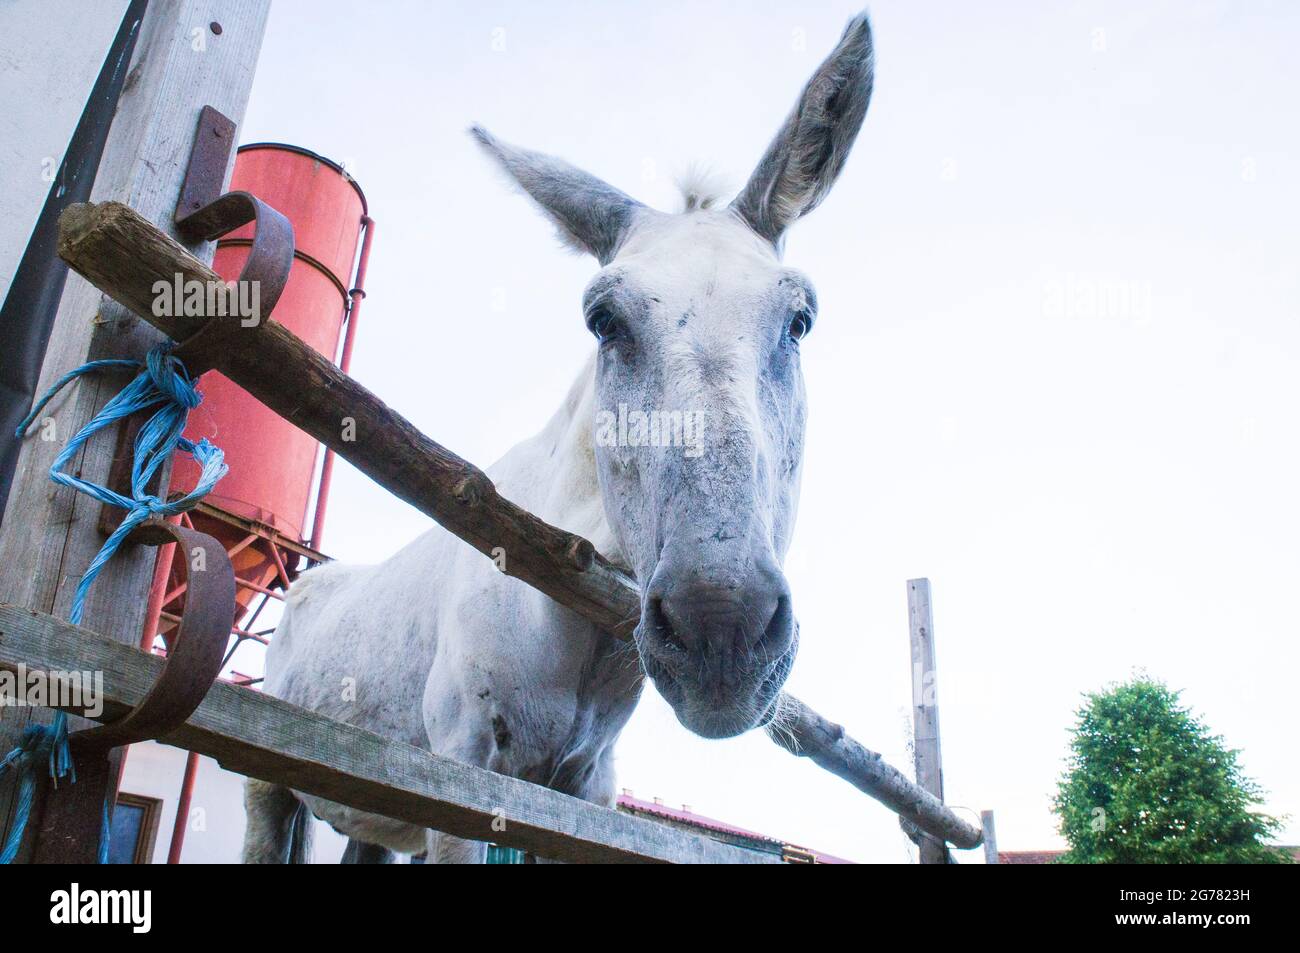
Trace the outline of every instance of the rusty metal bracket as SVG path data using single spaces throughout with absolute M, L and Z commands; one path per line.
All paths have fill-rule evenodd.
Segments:
M 235 123 L 211 107 L 203 106 L 173 220 L 177 232 L 186 242 L 212 241 L 251 222 L 255 226 L 250 251 L 237 281 L 241 285 L 250 284 L 257 288 L 259 312 L 256 318 L 259 325 L 271 314 L 287 282 L 294 256 L 294 231 L 286 216 L 248 192 L 238 191 L 220 194 L 235 137 Z M 212 367 L 211 350 L 230 344 L 228 336 L 204 333 L 215 323 L 211 317 L 201 330 L 179 345 L 175 353 L 184 360 L 188 370 L 195 376 Z
M 181 223 L 213 201 L 221 194 L 230 157 L 235 144 L 236 123 L 211 106 L 205 105 L 200 111 L 198 123 L 173 219 L 182 233 Z
M 84 751 L 105 751 L 110 748 L 161 737 L 183 724 L 203 700 L 220 672 L 234 617 L 236 588 L 233 567 L 223 547 L 212 536 L 160 520 L 151 520 L 135 530 L 130 540 L 154 546 L 176 541 L 185 557 L 187 589 L 185 607 L 179 628 L 168 641 L 165 667 L 149 693 L 131 712 L 113 722 L 75 732 L 68 737 L 75 754 Z
M 68 738 L 76 770 L 76 783 L 49 787 L 32 858 L 37 863 L 96 863 L 102 843 L 103 826 L 113 809 L 105 794 L 114 790 L 119 763 L 112 750 L 126 744 L 162 738 L 185 722 L 202 701 L 219 675 L 235 612 L 235 580 L 233 568 L 222 546 L 208 535 L 159 520 L 151 520 L 137 528 L 130 539 L 153 546 L 175 540 L 184 550 L 188 587 L 185 610 L 178 630 L 169 641 L 164 670 L 144 699 L 128 713 L 115 721 L 71 733 Z M 201 558 L 202 570 L 194 568 Z

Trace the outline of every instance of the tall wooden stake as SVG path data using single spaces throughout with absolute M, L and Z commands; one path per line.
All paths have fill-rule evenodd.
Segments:
M 998 864 L 998 853 L 994 820 L 994 811 L 984 809 L 981 813 L 981 822 L 983 837 L 983 850 L 986 864 Z
M 915 771 L 917 784 L 941 801 L 944 797 L 941 761 L 930 582 L 927 578 L 909 580 L 907 584 L 910 628 Z M 943 864 L 947 862 L 947 846 L 931 837 L 924 836 L 920 845 L 920 862 L 924 864 Z

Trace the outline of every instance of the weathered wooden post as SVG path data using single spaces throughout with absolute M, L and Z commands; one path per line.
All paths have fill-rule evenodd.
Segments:
M 911 680 L 912 688 L 915 774 L 918 785 L 942 802 L 944 797 L 940 746 L 930 582 L 925 577 L 907 581 L 912 665 Z M 945 844 L 923 833 L 919 846 L 920 862 L 924 864 L 945 864 L 948 858 Z
M 172 220 L 201 108 L 209 104 L 238 123 L 243 117 L 268 16 L 270 0 L 151 0 L 141 13 L 141 4 L 123 4 L 125 29 L 134 32 L 134 48 L 129 60 L 105 64 L 125 73 L 90 195 L 93 201 L 120 200 L 174 237 Z M 47 471 L 62 447 L 130 378 L 130 374 L 104 374 L 84 378 L 70 397 L 51 403 L 40 425 L 53 439 L 32 438 L 23 443 L 0 537 L 0 601 L 67 618 L 76 584 L 105 540 L 99 528 L 100 502 L 51 484 Z M 40 373 L 38 395 L 62 374 L 91 359 L 140 358 L 164 336 L 90 284 L 76 277 L 69 279 L 58 305 Z M 88 598 L 84 620 L 85 626 L 132 644 L 139 643 L 156 554 L 152 548 L 128 545 L 108 564 Z M 106 484 L 115 449 L 113 439 L 92 440 L 69 469 L 96 483 Z M 13 748 L 30 719 L 49 720 L 49 710 L 27 707 L 0 707 L 0 753 Z M 0 784 L 0 836 L 6 835 L 12 819 L 14 785 Z M 43 805 L 36 804 L 18 860 L 30 860 Z M 187 247 L 204 262 L 211 262 L 213 246 L 202 242 Z M 115 795 L 116 770 L 101 781 L 110 802 Z M 63 268 L 50 247 L 50 268 Z
M 998 854 L 994 818 L 994 811 L 984 809 L 981 813 L 981 823 L 983 835 L 983 851 L 986 864 L 998 864 Z

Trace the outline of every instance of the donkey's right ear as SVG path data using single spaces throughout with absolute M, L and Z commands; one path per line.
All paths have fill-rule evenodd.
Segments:
M 592 253 L 603 266 L 612 260 L 637 215 L 645 206 L 601 180 L 555 157 L 513 146 L 497 139 L 479 125 L 473 125 L 469 132 L 484 149 L 524 191 L 528 193 L 556 224 L 564 241 L 575 249 Z
M 838 177 L 864 119 L 873 89 L 874 59 L 871 29 L 865 12 L 850 21 L 839 43 L 810 79 L 795 106 L 743 189 L 731 206 L 757 233 L 779 248 L 785 229 L 820 203 Z

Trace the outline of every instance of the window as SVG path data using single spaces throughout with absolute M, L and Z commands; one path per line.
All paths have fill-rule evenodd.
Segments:
M 108 857 L 108 864 L 151 864 L 161 810 L 161 800 L 119 791 L 111 822 Z

